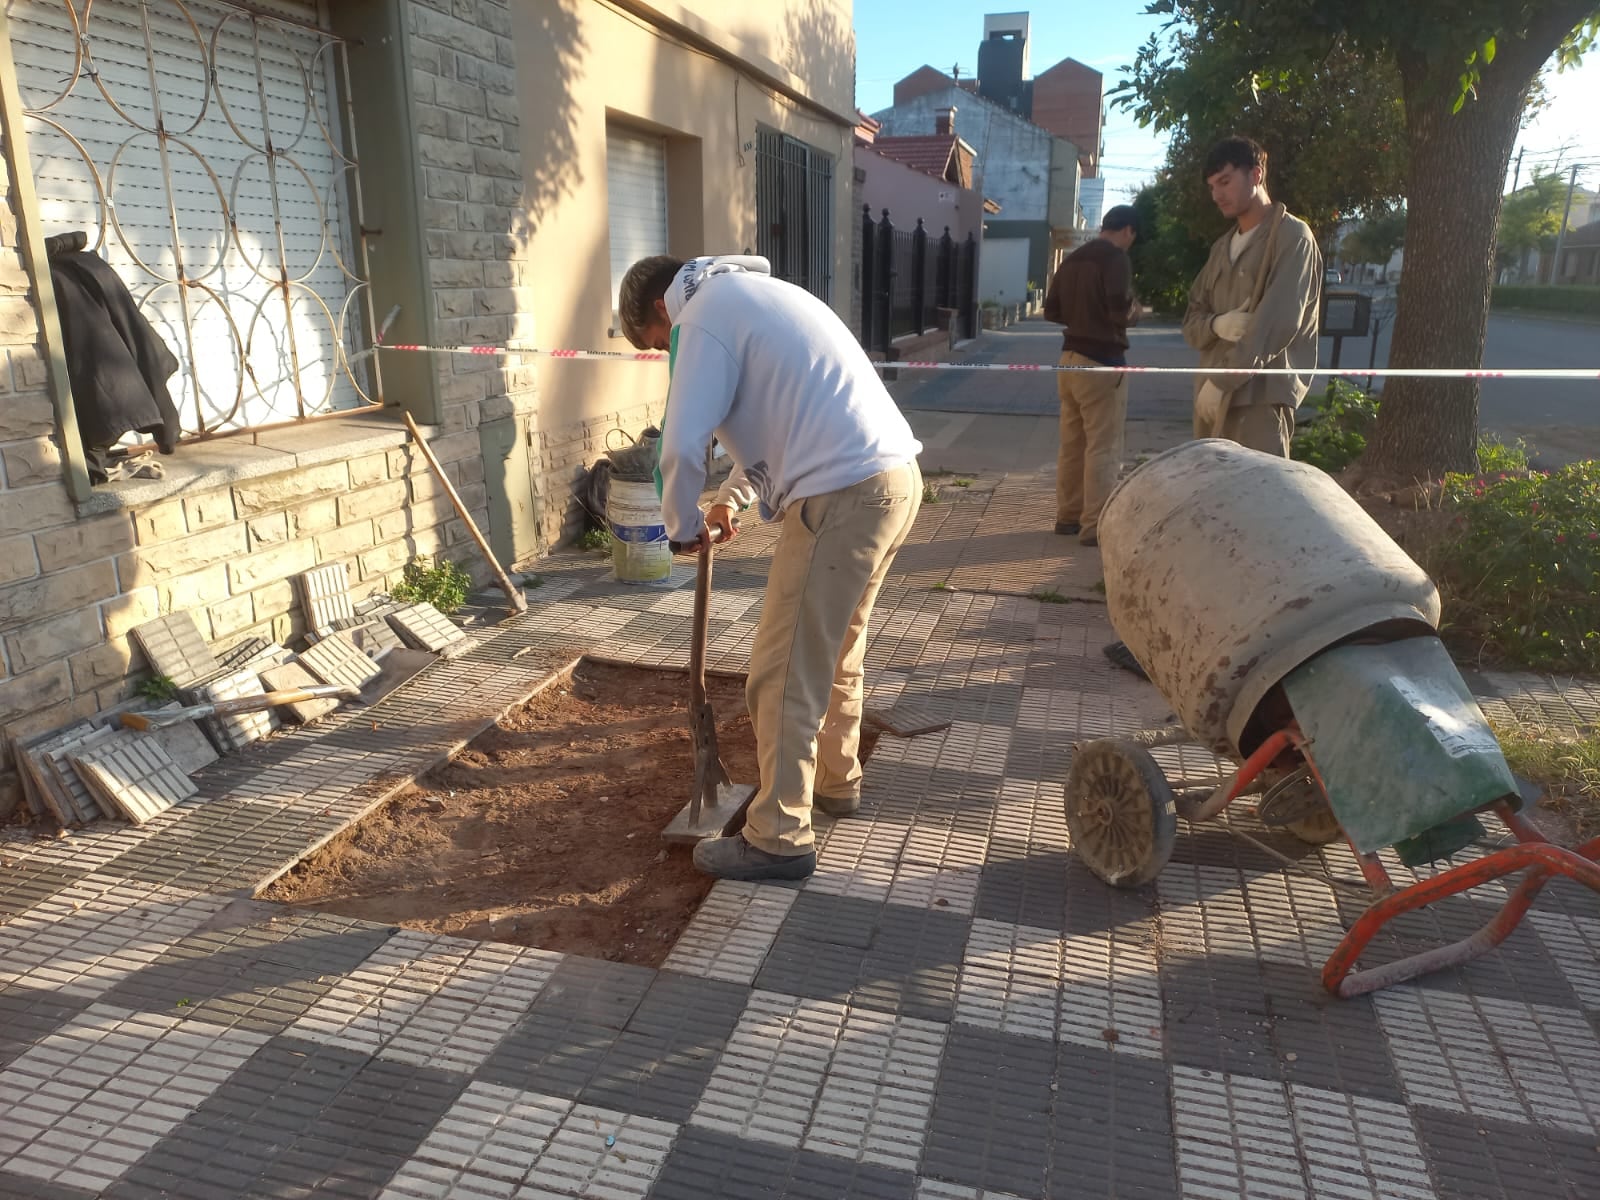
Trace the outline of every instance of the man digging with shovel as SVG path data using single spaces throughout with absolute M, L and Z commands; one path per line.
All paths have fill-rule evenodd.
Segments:
M 724 542 L 736 535 L 734 508 L 758 502 L 763 519 L 782 521 L 751 656 L 746 696 L 757 744 L 761 780 L 740 833 L 698 843 L 694 864 L 708 875 L 735 880 L 796 880 L 815 871 L 812 806 L 832 816 L 848 816 L 860 806 L 859 757 L 867 622 L 884 578 L 920 507 L 923 482 L 915 459 L 921 448 L 857 341 L 830 308 L 801 288 L 772 278 L 767 260 L 748 256 L 702 257 L 685 262 L 659 255 L 633 264 L 621 284 L 618 309 L 623 330 L 633 346 L 671 352 L 671 378 L 660 444 L 659 486 L 668 538 L 697 553 L 715 528 Z M 706 450 L 714 435 L 731 456 L 736 468 L 705 515 L 697 505 L 705 481 Z

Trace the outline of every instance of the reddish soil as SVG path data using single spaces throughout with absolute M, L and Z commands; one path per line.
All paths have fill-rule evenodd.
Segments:
M 547 689 L 471 743 L 461 754 L 293 869 L 263 895 L 270 900 L 438 933 L 539 947 L 652 966 L 659 965 L 711 887 L 711 880 L 693 869 L 688 848 L 663 846 L 659 832 L 688 800 L 693 777 L 693 753 L 687 726 L 687 674 L 581 663 L 570 682 Z M 760 776 L 740 679 L 708 679 L 723 760 L 735 782 L 755 783 Z
M 688 800 L 694 774 L 685 673 L 583 663 L 568 683 L 550 687 L 472 742 L 463 752 L 298 865 L 263 894 L 264 899 L 442 934 L 531 946 L 650 966 L 660 965 L 713 883 L 693 869 L 688 848 L 662 844 L 659 833 Z M 708 678 L 722 759 L 734 781 L 755 784 L 760 776 L 740 678 Z M 869 755 L 877 736 L 869 730 L 863 736 L 862 757 Z

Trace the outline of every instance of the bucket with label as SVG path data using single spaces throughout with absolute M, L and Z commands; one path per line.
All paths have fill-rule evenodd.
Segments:
M 610 482 L 606 504 L 607 521 L 611 535 L 614 576 L 618 582 L 664 586 L 670 582 L 672 557 L 659 498 L 653 482 L 636 482 L 613 477 Z

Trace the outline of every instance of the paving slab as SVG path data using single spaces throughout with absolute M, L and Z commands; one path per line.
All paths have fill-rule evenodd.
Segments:
M 1154 884 L 1127 892 L 1104 887 L 1073 858 L 1061 804 L 1074 741 L 1166 723 L 1171 710 L 1150 686 L 1105 665 L 1098 648 L 1113 637 L 1097 592 L 1098 552 L 1053 535 L 1050 464 L 1017 459 L 927 504 L 883 591 L 867 647 L 868 704 L 921 718 L 908 737 L 882 737 L 865 770 L 860 814 L 819 824 L 819 871 L 801 885 L 717 884 L 659 970 L 412 931 L 239 901 L 364 816 L 587 651 L 646 666 L 681 666 L 687 657 L 687 592 L 617 586 L 595 556 L 552 556 L 524 617 L 480 628 L 454 661 L 407 662 L 369 706 L 247 746 L 196 773 L 198 793 L 135 827 L 99 821 L 58 841 L 0 835 L 0 1198 L 310 1195 L 393 1197 L 893 1197 L 905 1200 L 1037 1200 L 1073 1197 L 1511 1198 L 1600 1194 L 1600 900 L 1574 889 L 1548 888 L 1518 934 L 1476 965 L 1350 1002 L 1326 996 L 1315 973 L 1362 903 L 1215 828 L 1182 828 L 1173 862 Z M 720 552 L 709 658 L 719 671 L 746 668 L 776 530 L 754 524 Z M 1589 713 L 1589 693 L 1536 679 L 1493 679 L 1484 698 L 1519 719 L 1575 724 Z M 1470 931 L 1506 894 L 1503 887 L 1408 920 L 1374 954 L 1393 954 Z M 1345 884 L 1359 877 L 1347 850 L 1301 847 L 1238 816 L 1239 827 Z M 1174 747 L 1161 758 L 1169 773 L 1215 773 L 1216 760 Z M 1033 331 L 994 353 L 1054 356 L 1053 339 Z

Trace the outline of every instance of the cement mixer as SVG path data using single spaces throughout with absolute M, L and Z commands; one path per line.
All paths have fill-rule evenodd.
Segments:
M 1346 840 L 1374 898 L 1322 969 L 1323 984 L 1338 995 L 1354 996 L 1480 955 L 1506 938 L 1549 879 L 1562 874 L 1600 890 L 1600 837 L 1572 850 L 1554 845 L 1522 814 L 1523 796 L 1480 709 L 1437 636 L 1441 600 L 1431 580 L 1334 480 L 1314 467 L 1259 453 L 1218 438 L 1187 443 L 1149 461 L 1121 482 L 1105 506 L 1099 529 L 1109 613 L 1116 631 L 1182 724 L 1078 745 L 1066 788 L 1066 817 L 1074 851 L 1093 873 L 1112 886 L 1134 887 L 1156 878 L 1173 850 L 1179 816 L 1192 823 L 1220 818 L 1234 801 L 1249 796 L 1260 822 L 1313 844 Z M 1518 871 L 1525 873 L 1496 918 L 1469 939 L 1359 970 L 1356 965 L 1381 927 L 1403 912 Z M 1515 841 L 1397 889 L 1378 855 L 1389 847 L 1407 867 L 1449 858 L 1484 838 L 1483 812 L 1503 821 Z M 1234 766 L 1218 785 L 1168 780 L 1150 750 L 1195 741 Z M 1300 863 L 1229 823 L 1230 829 L 1274 857 L 1303 870 Z

